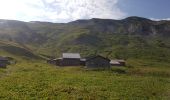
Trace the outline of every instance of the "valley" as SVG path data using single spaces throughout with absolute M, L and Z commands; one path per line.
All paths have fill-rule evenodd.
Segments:
M 138 17 L 130 17 L 121 20 L 99 19 L 94 18 L 89 20 L 79 20 L 67 23 L 62 23 L 40 22 L 36 21 L 30 22 L 25 22 L 13 20 L 0 20 L 0 56 L 11 57 L 17 62 L 9 65 L 5 68 L 0 68 L 0 99 L 5 100 L 16 100 L 20 99 L 25 100 L 64 100 L 109 100 L 116 99 L 125 100 L 123 99 L 132 100 L 170 100 L 170 21 L 154 21 L 149 19 Z M 55 58 L 59 58 L 61 54 L 66 52 L 73 53 L 80 53 L 84 57 L 95 54 L 112 59 L 125 59 L 127 64 L 128 65 L 122 67 L 118 66 L 112 66 L 110 70 L 91 70 L 81 67 L 83 66 L 62 67 L 46 63 L 48 59 Z

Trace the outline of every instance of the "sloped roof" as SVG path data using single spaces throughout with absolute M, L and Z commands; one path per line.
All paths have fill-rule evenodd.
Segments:
M 113 64 L 120 64 L 120 62 L 116 60 L 111 60 L 110 63 Z
M 64 53 L 62 54 L 63 58 L 73 58 L 80 59 L 81 57 L 79 53 Z
M 125 60 L 111 60 L 110 63 L 112 64 L 116 64 L 125 63 Z
M 84 58 L 82 59 L 79 60 L 81 61 L 86 61 L 86 59 Z
M 109 61 L 111 60 L 109 59 L 99 55 L 92 55 L 94 56 L 86 57 L 86 61 L 88 61 L 96 58 L 99 57 Z

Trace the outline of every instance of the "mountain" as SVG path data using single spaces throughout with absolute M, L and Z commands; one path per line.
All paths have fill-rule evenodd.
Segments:
M 112 58 L 125 58 L 123 59 L 134 58 L 153 59 L 162 60 L 168 60 L 170 56 L 170 21 L 154 21 L 149 19 L 138 17 L 130 17 L 121 20 L 103 19 L 99 19 L 95 18 L 87 20 L 77 20 L 72 22 L 66 23 L 60 23 L 40 22 L 36 21 L 30 22 L 24 22 L 12 20 L 0 20 L 0 40 L 12 42 L 17 43 L 22 46 L 26 47 L 38 53 L 43 55 L 54 56 L 59 56 L 63 52 L 80 52 L 83 56 L 92 54 L 96 53 Z
M 34 60 L 37 59 L 37 60 L 41 59 L 41 57 L 35 54 L 30 50 L 27 48 L 23 48 L 25 47 L 18 45 L 20 44 L 14 43 L 13 43 L 5 41 L 0 41 L 0 56 L 11 57 L 16 60 L 20 60 L 25 59 L 29 60 L 34 59 Z

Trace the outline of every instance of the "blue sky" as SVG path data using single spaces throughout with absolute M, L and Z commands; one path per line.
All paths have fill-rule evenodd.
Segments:
M 127 14 L 127 16 L 139 16 L 148 18 L 161 19 L 165 19 L 170 18 L 170 0 L 119 0 L 118 5 L 118 6 L 121 10 Z
M 39 21 L 60 22 L 68 22 L 73 21 L 79 19 L 101 18 L 106 19 L 122 19 L 131 16 L 135 16 L 144 17 L 156 20 L 166 19 L 169 20 L 170 18 L 170 10 L 169 12 L 170 6 L 170 0 L 0 0 L 0 19 L 9 19 L 25 21 Z

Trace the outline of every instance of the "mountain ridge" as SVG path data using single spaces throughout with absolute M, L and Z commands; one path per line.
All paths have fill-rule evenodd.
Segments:
M 72 22 L 66 23 L 60 23 L 42 22 L 38 21 L 26 22 L 10 20 L 5 21 L 0 19 L 0 40 L 11 41 L 9 42 L 19 43 L 19 44 L 29 48 L 38 53 L 43 54 L 49 55 L 53 56 L 53 55 L 57 56 L 64 52 L 79 52 L 83 55 L 89 55 L 94 53 L 98 50 L 98 54 L 107 55 L 107 51 L 114 51 L 110 56 L 112 58 L 121 58 L 138 57 L 143 56 L 145 59 L 148 53 L 149 54 L 149 58 L 153 58 L 148 50 L 153 50 L 154 54 L 158 53 L 162 50 L 166 52 L 160 55 L 170 54 L 170 48 L 169 50 L 170 44 L 170 21 L 154 21 L 149 19 L 138 17 L 133 16 L 120 20 L 105 19 L 101 19 L 95 18 L 87 20 L 77 20 Z M 143 52 L 141 55 L 139 51 Z M 154 58 L 159 58 L 158 56 Z

